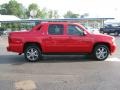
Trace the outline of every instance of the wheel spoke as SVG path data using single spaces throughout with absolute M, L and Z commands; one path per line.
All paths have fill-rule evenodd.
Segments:
M 101 52 L 104 52 L 104 48 L 101 48 Z
M 30 54 L 29 56 L 26 57 L 31 60 L 31 56 L 32 57 Z
M 34 51 L 33 47 L 31 50 L 31 53 L 35 52 Z

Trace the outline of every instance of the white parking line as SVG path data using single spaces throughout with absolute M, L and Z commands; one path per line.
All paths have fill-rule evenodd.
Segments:
M 104 61 L 120 61 L 120 58 L 114 57 L 113 58 L 109 58 Z
M 26 80 L 24 81 L 20 81 L 15 83 L 15 86 L 16 90 L 36 90 L 37 88 L 35 82 L 31 80 Z

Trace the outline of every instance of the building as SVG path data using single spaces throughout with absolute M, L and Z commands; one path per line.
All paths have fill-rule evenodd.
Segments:
M 75 19 L 75 18 L 71 20 L 70 18 L 71 21 L 69 22 L 80 23 L 86 27 L 91 27 L 97 29 L 102 28 L 100 27 L 104 27 L 105 21 L 115 19 L 113 18 L 83 18 Z M 68 20 L 70 19 L 66 19 L 64 20 Z
M 26 23 L 33 22 L 31 23 L 35 22 L 39 22 L 38 23 L 42 21 L 64 21 L 76 23 L 80 23 L 86 27 L 91 27 L 97 29 L 98 29 L 104 26 L 104 23 L 105 21 L 115 19 L 113 18 L 70 18 L 56 19 L 19 19 L 18 17 L 11 15 L 0 15 L 0 22 L 3 23 L 16 23 L 17 22 L 22 23 Z
M 0 15 L 0 21 L 10 21 L 15 20 L 19 20 L 21 19 L 13 15 Z
M 13 15 L 0 15 L 0 28 L 1 26 L 1 22 L 10 21 L 19 20 L 21 19 Z

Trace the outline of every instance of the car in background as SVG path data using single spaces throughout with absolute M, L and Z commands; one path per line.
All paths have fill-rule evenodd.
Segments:
M 8 35 L 9 33 L 13 31 L 11 29 L 7 29 L 3 31 L 3 35 L 9 36 Z
M 95 34 L 99 34 L 99 32 L 100 34 L 99 29 L 96 29 L 92 27 L 87 26 L 89 27 L 87 27 L 85 28 L 89 31 L 88 32 Z
M 4 35 L 3 34 L 4 29 L 2 28 L 0 28 L 0 36 Z
M 0 36 L 2 36 L 3 32 L 1 30 L 0 32 Z
M 109 25 L 105 25 L 105 27 L 101 28 L 100 29 L 100 33 L 104 33 L 103 34 L 105 33 L 110 34 L 112 33 L 116 36 L 118 36 L 120 33 L 120 26 L 116 25 L 118 26 L 110 24 Z

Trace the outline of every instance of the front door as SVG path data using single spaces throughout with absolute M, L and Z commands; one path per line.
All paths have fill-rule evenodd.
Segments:
M 81 28 L 79 27 L 81 26 L 75 25 L 68 25 L 67 30 L 67 39 L 66 37 L 67 41 L 66 44 L 67 42 L 67 51 L 70 52 L 77 52 L 75 53 L 79 52 L 83 52 L 81 53 L 88 52 L 90 51 L 92 47 L 92 42 L 94 40 L 90 37 L 84 34 L 84 30 Z

